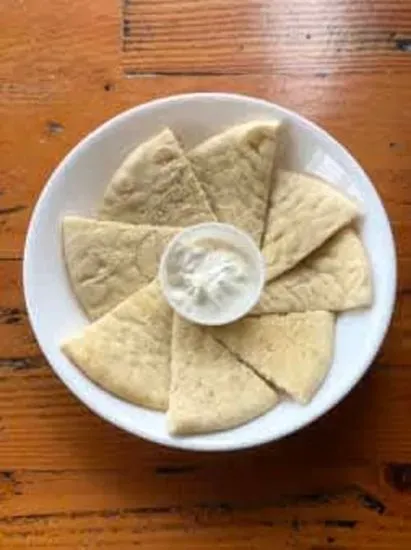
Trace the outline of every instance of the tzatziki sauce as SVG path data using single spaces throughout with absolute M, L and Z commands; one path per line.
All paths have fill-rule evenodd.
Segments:
M 211 224 L 211 230 L 208 234 L 204 225 L 195 226 L 192 234 L 189 227 L 181 238 L 177 237 L 168 249 L 162 270 L 163 287 L 170 305 L 181 315 L 192 321 L 202 324 L 224 324 L 244 315 L 258 298 L 261 275 L 258 263 L 250 252 L 248 245 L 248 236 L 239 235 L 238 230 L 224 224 Z

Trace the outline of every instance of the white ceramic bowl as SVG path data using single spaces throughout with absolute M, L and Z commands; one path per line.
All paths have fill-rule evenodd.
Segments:
M 381 345 L 392 315 L 396 286 L 396 261 L 393 239 L 386 213 L 370 180 L 348 151 L 322 129 L 295 113 L 271 103 L 245 96 L 209 93 L 181 95 L 154 101 L 128 110 L 109 121 L 90 134 L 75 147 L 52 174 L 37 203 L 29 227 L 24 256 L 24 289 L 29 317 L 35 334 L 42 350 L 55 372 L 73 393 L 95 413 L 127 431 L 153 441 L 170 446 L 196 450 L 223 451 L 250 447 L 281 438 L 307 425 L 326 412 L 343 398 L 363 376 Z M 318 174 L 357 198 L 363 205 L 364 219 L 361 231 L 370 258 L 375 286 L 374 306 L 364 311 L 349 312 L 339 316 L 336 331 L 335 357 L 327 378 L 311 402 L 306 407 L 287 400 L 263 416 L 241 427 L 213 434 L 181 438 L 168 435 L 164 414 L 147 410 L 118 399 L 93 383 L 62 354 L 59 347 L 60 342 L 88 323 L 70 288 L 63 260 L 60 238 L 60 219 L 66 214 L 93 215 L 108 180 L 127 152 L 137 143 L 147 139 L 167 125 L 173 129 L 187 148 L 228 126 L 247 120 L 268 118 L 280 118 L 287 123 L 286 155 L 283 166 L 293 169 Z

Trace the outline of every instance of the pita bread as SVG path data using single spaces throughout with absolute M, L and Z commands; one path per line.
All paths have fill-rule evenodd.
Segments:
M 177 434 L 185 434 L 202 433 L 232 428 L 248 421 L 264 413 L 275 405 L 278 400 L 277 394 L 257 376 L 211 336 L 207 328 L 191 324 L 175 315 L 173 329 L 171 361 L 172 376 L 168 416 L 168 425 L 171 432 Z
M 280 123 L 276 121 L 254 121 L 232 127 L 220 134 L 214 136 L 199 145 L 187 155 L 197 177 L 202 184 L 209 202 L 219 221 L 232 224 L 249 233 L 260 244 L 267 208 L 268 198 L 271 186 L 273 166 L 278 145 L 278 138 Z
M 170 377 L 170 358 L 172 311 L 162 296 L 157 280 L 124 301 L 110 312 L 92 324 L 86 327 L 82 334 L 64 343 L 61 349 L 89 378 L 110 392 L 130 402 L 154 409 L 166 410 L 168 405 L 168 397 Z
M 216 219 L 210 209 L 203 191 L 171 130 L 167 129 L 150 140 L 140 145 L 129 154 L 115 173 L 105 192 L 103 203 L 99 213 L 100 219 L 120 221 L 129 223 L 176 226 L 187 226 Z
M 237 356 L 270 383 L 285 391 L 300 403 L 307 403 L 311 398 L 323 380 L 330 366 L 333 352 L 334 334 L 334 315 L 325 311 L 294 313 L 286 315 L 269 315 L 256 318 L 246 318 L 234 324 L 212 329 L 213 335 Z
M 359 210 L 355 203 L 346 197 L 332 186 L 313 176 L 286 171 L 279 170 L 276 176 L 271 195 L 271 204 L 269 209 L 266 232 L 263 245 L 263 251 L 266 261 L 268 281 L 290 269 L 316 249 L 341 228 L 347 225 L 359 215 Z
M 63 221 L 63 243 L 65 259 L 73 290 L 88 317 L 94 320 L 107 312 L 131 294 L 149 283 L 156 277 L 159 263 L 164 248 L 169 241 L 179 230 L 178 228 L 156 227 L 145 225 L 137 226 L 115 222 L 100 221 L 67 215 Z
M 345 228 L 338 233 L 294 268 L 266 285 L 258 305 L 253 309 L 253 314 L 272 313 L 283 313 L 313 310 L 343 311 L 348 309 L 369 306 L 372 301 L 372 288 L 371 275 L 365 250 L 360 239 L 352 228 Z

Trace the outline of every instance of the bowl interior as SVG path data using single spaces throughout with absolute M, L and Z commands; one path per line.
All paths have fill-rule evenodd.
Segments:
M 347 393 L 365 372 L 381 344 L 392 314 L 396 282 L 396 263 L 392 235 L 385 211 L 370 181 L 350 154 L 327 133 L 297 114 L 270 103 L 252 98 L 227 94 L 190 94 L 155 101 L 127 111 L 104 124 L 77 145 L 53 173 L 34 210 L 26 243 L 24 262 L 24 288 L 30 319 L 39 344 L 54 370 L 72 392 L 96 413 L 127 431 L 166 445 L 197 450 L 226 450 L 249 447 L 279 438 L 300 428 L 327 411 Z M 170 126 L 188 149 L 208 136 L 230 125 L 250 119 L 280 118 L 286 123 L 285 152 L 281 166 L 295 170 L 311 172 L 323 177 L 357 199 L 361 204 L 364 214 L 361 231 L 371 262 L 375 286 L 374 304 L 369 310 L 346 313 L 338 317 L 334 361 L 326 380 L 310 404 L 302 406 L 287 400 L 263 416 L 239 428 L 214 434 L 180 438 L 172 437 L 167 433 L 164 414 L 147 410 L 118 399 L 94 384 L 66 359 L 59 349 L 61 341 L 76 333 L 88 322 L 78 305 L 69 285 L 64 263 L 60 238 L 60 222 L 65 213 L 93 216 L 110 177 L 128 151 L 166 126 Z

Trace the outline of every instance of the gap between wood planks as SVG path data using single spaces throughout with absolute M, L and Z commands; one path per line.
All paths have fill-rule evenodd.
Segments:
M 349 500 L 358 504 L 363 508 L 378 515 L 384 515 L 388 507 L 380 498 L 364 490 L 360 486 L 353 485 L 334 492 L 324 492 L 279 496 L 271 501 L 261 502 L 250 504 L 241 504 L 234 502 L 206 502 L 189 505 L 148 506 L 129 508 L 119 508 L 100 510 L 92 510 L 63 512 L 0 516 L 0 523 L 20 520 L 33 521 L 37 520 L 64 517 L 77 518 L 97 515 L 104 517 L 118 517 L 128 515 L 166 514 L 189 515 L 214 515 L 227 516 L 237 512 L 247 512 L 271 508 L 318 507 Z M 0 477 L 10 484 L 11 490 L 21 495 L 18 478 L 18 472 L 7 471 L 0 473 Z M 327 526 L 334 526 L 344 528 L 353 528 L 358 522 L 345 519 L 325 519 L 320 522 Z M 51 473 L 59 473 L 63 470 L 56 470 Z M 389 468 L 396 467 L 390 464 Z M 196 470 L 194 466 L 190 470 Z M 406 466 L 411 469 L 411 465 Z

